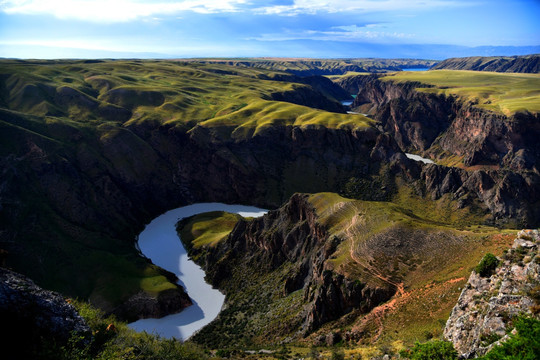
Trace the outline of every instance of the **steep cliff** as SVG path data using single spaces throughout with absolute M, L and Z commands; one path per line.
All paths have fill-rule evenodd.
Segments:
M 519 232 L 511 249 L 507 251 L 495 266 L 484 273 L 475 271 L 471 275 L 456 304 L 446 324 L 444 332 L 444 337 L 453 343 L 462 358 L 470 358 L 482 355 L 489 351 L 492 347 L 504 341 L 513 328 L 513 323 L 518 315 L 533 315 L 539 318 L 540 300 L 540 259 L 538 255 L 538 247 L 540 243 L 540 236 L 538 230 L 524 230 Z
M 536 226 L 540 199 L 539 188 L 540 148 L 536 139 L 540 134 L 540 114 L 536 113 L 517 112 L 509 116 L 482 108 L 453 95 L 440 94 L 436 91 L 419 91 L 432 89 L 427 84 L 415 82 L 397 82 L 389 79 L 374 79 L 364 84 L 351 107 L 371 113 L 385 131 L 391 134 L 402 150 L 422 154 L 442 164 L 458 166 L 464 169 L 435 165 L 423 166 L 418 176 L 422 181 L 421 185 L 434 200 L 447 192 L 457 199 L 462 198 L 463 206 L 473 198 L 479 199 L 494 215 L 495 220 L 510 217 L 517 219 L 520 226 Z
M 416 82 L 397 83 L 390 81 L 375 80 L 365 84 L 353 103 L 352 108 L 367 107 L 381 123 L 384 129 L 392 134 L 403 150 L 424 153 L 442 161 L 446 158 L 453 156 L 461 159 L 464 166 L 489 165 L 508 168 L 512 170 L 532 170 L 538 173 L 540 168 L 540 148 L 536 139 L 540 134 L 540 113 L 518 112 L 508 115 L 478 107 L 474 103 L 454 96 L 415 90 L 429 88 L 429 85 Z
M 333 81 L 342 88 L 346 90 L 348 94 L 352 94 L 354 95 L 358 94 L 365 84 L 370 83 L 374 79 L 379 77 L 381 75 L 375 74 L 366 73 L 361 75 L 355 75 L 343 76 L 338 78 Z

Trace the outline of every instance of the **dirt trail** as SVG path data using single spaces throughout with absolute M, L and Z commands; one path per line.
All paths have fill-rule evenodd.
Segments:
M 354 239 L 358 233 L 354 229 L 358 224 L 362 217 L 356 213 L 344 231 L 344 232 L 350 242 L 350 256 L 353 261 L 365 269 L 366 272 L 384 282 L 390 285 L 396 289 L 396 292 L 393 298 L 388 302 L 378 306 L 373 309 L 363 318 L 361 322 L 353 327 L 353 332 L 362 332 L 368 324 L 375 322 L 377 328 L 377 332 L 372 341 L 376 341 L 381 336 L 384 329 L 383 322 L 384 315 L 387 311 L 395 309 L 398 301 L 402 301 L 406 299 L 410 296 L 410 293 L 405 292 L 403 283 L 399 283 L 392 280 L 388 277 L 383 275 L 378 269 L 369 264 L 369 261 L 362 261 L 357 255 L 354 246 L 355 244 Z

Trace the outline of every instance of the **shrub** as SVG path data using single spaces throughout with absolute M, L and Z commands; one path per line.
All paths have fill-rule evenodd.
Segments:
M 488 353 L 480 359 L 485 360 L 537 360 L 540 353 L 540 320 L 528 317 L 519 317 L 516 321 L 516 325 L 517 333 L 510 335 L 509 339 L 500 345 L 495 347 Z
M 344 360 L 345 356 L 344 351 L 341 349 L 339 349 L 333 348 L 331 354 L 331 359 L 334 360 Z
M 422 343 L 416 342 L 412 349 L 400 352 L 400 356 L 414 360 L 452 360 L 457 359 L 458 354 L 451 342 L 443 341 L 440 340 L 430 341 L 431 342 Z
M 491 276 L 498 265 L 499 261 L 496 256 L 490 253 L 487 253 L 476 267 L 475 270 L 481 277 L 486 277 Z

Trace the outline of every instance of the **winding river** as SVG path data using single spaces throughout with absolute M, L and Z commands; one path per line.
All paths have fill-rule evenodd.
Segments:
M 204 279 L 205 273 L 201 268 L 188 258 L 187 254 L 176 232 L 175 225 L 180 219 L 201 213 L 212 211 L 225 211 L 239 214 L 246 217 L 260 217 L 268 211 L 266 210 L 250 206 L 230 205 L 219 203 L 199 203 L 171 210 L 152 220 L 139 235 L 138 245 L 142 253 L 147 257 L 151 259 L 153 263 L 167 270 L 176 274 L 179 279 L 178 283 L 186 290 L 194 304 L 177 314 L 169 315 L 159 319 L 142 319 L 129 324 L 132 329 L 157 334 L 163 337 L 185 340 L 195 332 L 215 319 L 221 310 L 225 297 L 220 291 L 212 288 Z

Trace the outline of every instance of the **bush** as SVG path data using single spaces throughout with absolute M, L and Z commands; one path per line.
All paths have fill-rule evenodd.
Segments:
M 486 277 L 491 276 L 498 265 L 499 261 L 496 256 L 490 253 L 487 253 L 476 267 L 475 270 L 481 277 Z
M 440 340 L 430 341 L 431 342 L 422 343 L 416 342 L 413 348 L 409 350 L 402 351 L 400 354 L 403 357 L 408 358 L 412 360 L 452 360 L 457 359 L 458 354 L 451 342 L 443 341 Z
M 535 360 L 539 358 L 537 354 L 540 354 L 540 320 L 527 317 L 519 317 L 516 321 L 516 325 L 517 333 L 514 335 L 510 335 L 509 339 L 500 345 L 493 348 L 490 352 L 479 359 L 486 360 Z

